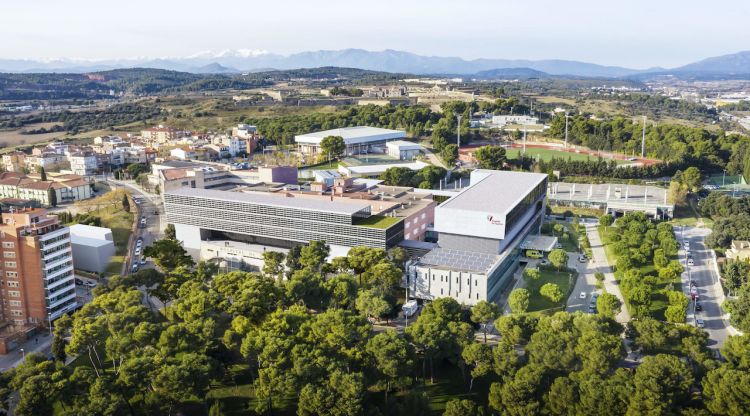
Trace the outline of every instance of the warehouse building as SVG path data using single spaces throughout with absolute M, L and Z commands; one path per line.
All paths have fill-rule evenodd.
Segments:
M 438 246 L 409 266 L 406 283 L 410 297 L 431 300 L 441 297 L 452 297 L 463 304 L 472 305 L 482 300 L 498 301 L 501 294 L 513 281 L 514 272 L 518 269 L 523 243 L 529 235 L 538 233 L 542 224 L 545 208 L 545 195 L 547 187 L 547 174 L 484 170 L 476 170 L 471 174 L 470 186 L 459 192 L 435 209 L 434 231 L 438 234 Z
M 295 141 L 298 146 L 298 151 L 305 156 L 311 156 L 315 157 L 320 151 L 320 144 L 323 139 L 330 136 L 337 136 L 342 137 L 346 145 L 346 155 L 369 153 L 376 147 L 381 148 L 388 142 L 394 140 L 401 140 L 406 136 L 404 131 L 364 126 L 358 126 L 356 127 L 348 127 L 305 134 L 295 136 Z

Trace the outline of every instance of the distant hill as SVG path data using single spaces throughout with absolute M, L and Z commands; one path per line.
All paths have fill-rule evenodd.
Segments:
M 341 50 L 325 50 L 302 52 L 286 56 L 267 53 L 245 53 L 241 51 L 224 51 L 215 54 L 204 53 L 188 57 L 161 59 L 92 61 L 78 60 L 59 60 L 44 62 L 25 60 L 8 60 L 0 59 L 0 71 L 11 72 L 87 72 L 116 68 L 143 67 L 199 73 L 206 71 L 222 73 L 229 72 L 252 72 L 259 69 L 274 68 L 280 70 L 300 68 L 335 67 L 352 68 L 395 73 L 430 74 L 459 74 L 468 75 L 483 71 L 510 68 L 528 68 L 554 75 L 567 75 L 581 77 L 618 77 L 643 72 L 638 70 L 569 60 L 526 60 L 486 59 L 466 60 L 456 57 L 423 56 L 408 52 L 394 50 L 370 51 L 359 49 L 345 49 Z
M 496 69 L 488 70 L 475 73 L 470 77 L 477 79 L 489 80 L 498 79 L 521 79 L 544 78 L 548 78 L 550 75 L 544 72 L 528 68 L 498 68 Z
M 331 67 L 367 70 L 383 73 L 406 73 L 422 75 L 458 75 L 463 77 L 479 74 L 489 77 L 513 77 L 518 70 L 517 77 L 534 77 L 553 76 L 573 78 L 618 78 L 629 77 L 646 78 L 663 74 L 672 74 L 680 76 L 722 78 L 750 73 L 750 51 L 710 58 L 673 69 L 655 68 L 637 69 L 560 59 L 536 60 L 486 59 L 467 60 L 457 57 L 426 56 L 395 50 L 371 51 L 359 49 L 309 51 L 288 55 L 281 55 L 257 51 L 229 50 L 216 53 L 206 52 L 186 57 L 175 57 L 164 59 L 140 59 L 91 61 L 83 60 L 65 60 L 41 61 L 0 59 L 0 72 L 23 73 L 33 72 L 46 73 L 55 72 L 84 73 L 121 68 L 150 68 L 202 74 L 224 74 L 266 72 L 271 68 L 282 71 L 287 70 Z
M 686 73 L 728 74 L 737 75 L 745 75 L 750 74 L 750 51 L 744 51 L 736 53 L 703 59 L 703 60 L 673 69 L 669 72 Z
M 0 99 L 12 100 L 43 99 L 93 99 L 110 97 L 110 92 L 140 95 L 234 89 L 245 89 L 269 86 L 274 82 L 303 78 L 323 84 L 345 82 L 353 83 L 364 82 L 390 82 L 415 76 L 411 74 L 395 74 L 351 68 L 337 68 L 331 67 L 288 70 L 277 70 L 242 74 L 236 73 L 217 73 L 231 70 L 215 63 L 200 68 L 200 73 L 184 72 L 150 68 L 128 68 L 82 73 L 0 73 Z

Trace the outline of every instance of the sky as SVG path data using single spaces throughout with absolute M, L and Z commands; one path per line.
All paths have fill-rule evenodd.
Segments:
M 614 2 L 606 0 L 493 0 L 452 1 L 434 0 L 263 0 L 116 0 L 0 0 L 0 59 L 96 59 L 180 57 L 207 51 L 234 49 L 260 50 L 283 55 L 311 50 L 357 48 L 372 50 L 396 49 L 424 55 L 461 57 L 466 59 L 487 58 L 527 59 L 566 59 L 641 69 L 658 66 L 675 67 L 708 57 L 750 50 L 750 1 L 744 0 L 629 0 Z

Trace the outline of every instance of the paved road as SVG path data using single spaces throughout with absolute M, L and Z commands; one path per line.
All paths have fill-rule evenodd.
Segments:
M 606 292 L 614 294 L 622 303 L 621 312 L 617 315 L 616 320 L 621 323 L 624 324 L 630 321 L 630 316 L 625 305 L 624 300 L 617 281 L 615 279 L 612 269 L 608 263 L 605 251 L 595 224 L 588 223 L 585 225 L 587 234 L 591 247 L 593 256 L 592 261 L 589 265 L 589 269 L 591 273 L 601 272 L 605 275 L 604 286 Z
M 725 300 L 719 277 L 716 273 L 713 257 L 710 250 L 704 245 L 704 239 L 711 233 L 711 229 L 692 227 L 679 227 L 675 229 L 678 239 L 684 247 L 684 241 L 689 241 L 690 249 L 693 257 L 694 265 L 688 266 L 685 257 L 685 252 L 682 248 L 679 254 L 680 260 L 688 271 L 683 274 L 683 291 L 688 294 L 691 280 L 695 282 L 703 311 L 694 311 L 695 302 L 691 302 L 688 309 L 687 323 L 694 325 L 697 317 L 705 321 L 705 329 L 709 335 L 709 346 L 716 349 L 720 348 L 732 332 L 721 308 L 721 303 Z
M 579 253 L 568 252 L 569 258 L 568 267 L 575 268 L 578 272 L 578 277 L 574 287 L 568 299 L 566 310 L 571 313 L 577 311 L 588 312 L 592 293 L 602 293 L 596 286 L 596 280 L 594 275 L 597 270 L 595 263 L 589 261 L 585 263 L 581 263 L 578 259 Z M 582 299 L 580 296 L 582 292 L 586 294 Z
M 161 199 L 158 195 L 146 192 L 139 187 L 132 181 L 118 181 L 110 179 L 107 181 L 113 186 L 128 189 L 133 195 L 139 199 L 140 203 L 138 204 L 141 217 L 145 217 L 147 221 L 146 228 L 138 227 L 136 237 L 143 237 L 143 248 L 162 237 L 165 224 L 162 224 L 163 213 L 163 209 L 161 205 Z M 147 264 L 139 267 L 153 267 L 151 261 L 147 261 Z M 133 265 L 128 264 L 128 272 Z M 136 256 L 139 261 L 141 256 Z M 137 219 L 140 225 L 140 218 Z

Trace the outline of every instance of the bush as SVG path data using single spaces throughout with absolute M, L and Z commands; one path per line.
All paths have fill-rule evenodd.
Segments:
M 525 268 L 523 274 L 526 279 L 535 280 L 539 279 L 541 276 L 539 269 L 529 268 Z
M 614 222 L 614 217 L 609 214 L 605 214 L 607 215 L 602 215 L 599 219 L 600 224 L 606 226 L 611 226 Z

